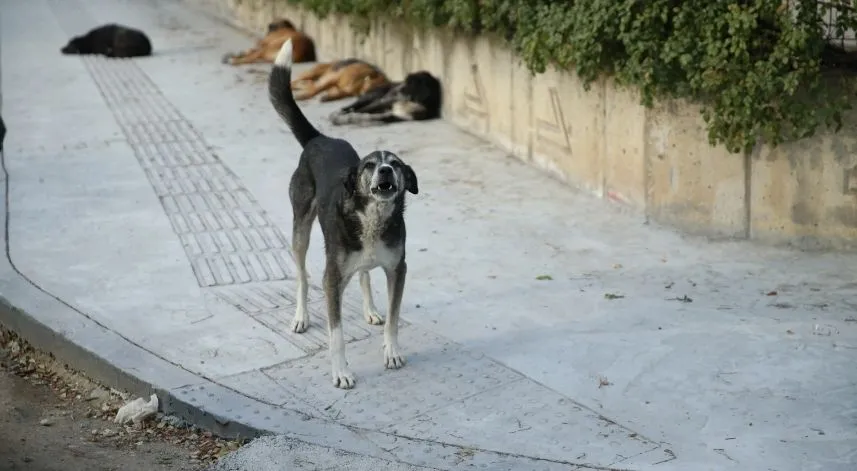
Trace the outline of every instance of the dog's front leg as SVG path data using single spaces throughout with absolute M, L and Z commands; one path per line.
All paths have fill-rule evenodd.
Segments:
M 376 100 L 362 107 L 359 111 L 361 113 L 372 113 L 370 114 L 382 113 L 390 110 L 398 98 L 398 94 L 396 90 L 391 90 L 383 96 Z
M 325 269 L 324 278 L 324 289 L 327 301 L 328 315 L 329 353 L 331 361 L 333 383 L 337 388 L 348 389 L 353 388 L 356 381 L 354 375 L 348 370 L 345 355 L 345 348 L 344 337 L 341 322 L 341 308 L 342 294 L 348 280 L 343 278 L 339 268 L 335 263 L 329 263 Z
M 384 335 L 384 363 L 386 368 L 391 369 L 398 369 L 405 365 L 405 358 L 400 354 L 398 342 L 398 321 L 407 270 L 407 266 L 403 257 L 395 268 L 389 269 L 385 267 L 385 271 L 387 278 L 389 305 L 388 315 L 385 326 Z
M 389 92 L 389 87 L 380 87 L 372 90 L 359 96 L 357 100 L 351 105 L 342 109 L 341 111 L 346 113 L 351 112 L 358 112 L 362 111 L 362 108 L 369 105 L 377 100 L 381 99 Z
M 371 325 L 380 325 L 384 323 L 383 319 L 380 315 L 374 303 L 371 287 L 370 275 L 368 271 L 361 271 L 359 276 L 363 297 L 363 308 L 364 318 L 367 323 Z

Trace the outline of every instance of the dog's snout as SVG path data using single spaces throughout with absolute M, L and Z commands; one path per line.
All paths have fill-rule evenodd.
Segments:
M 392 167 L 388 165 L 384 165 L 380 167 L 379 166 L 378 172 L 380 176 L 388 176 L 392 174 L 393 172 Z

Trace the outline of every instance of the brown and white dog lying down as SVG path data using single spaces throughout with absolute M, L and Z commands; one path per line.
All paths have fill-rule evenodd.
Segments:
M 323 102 L 358 96 L 380 87 L 387 86 L 391 82 L 384 73 L 377 66 L 355 58 L 349 58 L 333 62 L 317 64 L 291 81 L 291 86 L 295 93 L 295 100 L 306 100 L 324 92 L 320 99 Z
M 282 46 L 287 40 L 291 39 L 294 50 L 293 63 L 312 62 L 316 60 L 314 42 L 308 35 L 296 29 L 288 19 L 278 19 L 268 25 L 268 32 L 262 39 L 258 41 L 254 48 L 238 53 L 228 53 L 223 56 L 222 62 L 227 64 L 236 65 L 255 63 L 273 62 Z
M 360 96 L 354 103 L 331 114 L 330 119 L 333 125 L 355 124 L 364 125 L 434 119 L 440 117 L 442 102 L 442 87 L 439 80 L 426 71 L 419 71 L 407 75 L 402 82 L 391 83 L 368 92 Z

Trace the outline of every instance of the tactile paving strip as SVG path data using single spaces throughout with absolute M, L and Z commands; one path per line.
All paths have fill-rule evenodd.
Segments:
M 180 237 L 199 284 L 204 287 L 288 279 L 292 272 L 286 236 L 273 223 L 252 195 L 209 148 L 202 138 L 160 93 L 151 92 L 153 86 L 133 61 L 86 57 L 84 61 L 109 106 L 124 110 L 115 115 L 171 222 L 175 233 Z
M 407 361 L 406 367 L 398 370 L 384 370 L 382 342 L 378 337 L 348 344 L 346 348 L 346 358 L 352 371 L 357 376 L 358 388 L 346 391 L 332 387 L 330 380 L 330 363 L 328 355 L 320 355 L 291 361 L 265 370 L 265 374 L 275 380 L 299 398 L 330 417 L 351 425 L 382 430 L 407 421 L 412 417 L 445 407 L 481 393 L 495 389 L 510 382 L 521 381 L 523 377 L 480 354 L 470 352 L 457 345 L 416 327 L 400 331 L 400 345 Z
M 203 138 L 172 104 L 166 99 L 133 60 L 110 59 L 99 56 L 80 56 L 127 138 L 184 247 L 200 287 L 221 286 L 288 279 L 293 271 L 286 237 L 233 172 L 211 151 Z M 80 34 L 81 25 L 92 25 L 91 21 L 82 21 L 81 5 L 72 6 L 65 2 L 61 5 L 57 2 L 51 4 L 62 24 L 74 34 Z

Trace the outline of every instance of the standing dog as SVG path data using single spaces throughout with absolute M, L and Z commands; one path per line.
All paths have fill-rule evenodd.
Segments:
M 388 316 L 384 330 L 384 363 L 386 368 L 396 369 L 404 366 L 404 357 L 400 354 L 398 342 L 398 320 L 407 269 L 405 258 L 406 233 L 404 220 L 405 192 L 418 193 L 418 182 L 414 171 L 394 154 L 386 151 L 375 151 L 361 159 L 349 142 L 323 135 L 310 123 L 297 105 L 290 87 L 292 43 L 287 41 L 277 56 L 269 77 L 269 94 L 272 105 L 291 130 L 303 148 L 298 165 L 291 178 L 289 192 L 293 213 L 292 247 L 297 265 L 297 304 L 292 329 L 295 333 L 304 333 L 308 329 L 306 255 L 314 220 L 318 217 L 324 238 L 326 261 L 323 278 L 323 286 L 327 303 L 329 344 L 332 367 L 332 380 L 336 387 L 347 389 L 355 385 L 355 377 L 347 368 L 341 318 L 342 297 L 345 287 L 355 273 L 359 273 L 364 302 L 364 318 L 370 324 L 383 324 L 372 299 L 369 270 L 380 266 L 385 271 L 388 291 Z
M 354 103 L 335 112 L 329 118 L 334 125 L 353 124 L 363 124 L 363 125 L 434 119 L 439 117 L 442 104 L 442 88 L 439 80 L 426 71 L 420 71 L 406 75 L 404 81 L 378 88 L 360 96 Z
M 64 54 L 99 54 L 114 58 L 125 58 L 145 56 L 150 56 L 152 52 L 152 45 L 146 34 L 139 30 L 116 24 L 108 24 L 93 29 L 84 35 L 72 38 L 60 51 Z
M 262 39 L 258 41 L 254 48 L 238 53 L 227 53 L 223 57 L 221 62 L 236 65 L 265 62 L 269 63 L 273 62 L 282 46 L 287 40 L 292 39 L 294 49 L 293 62 L 298 63 L 316 61 L 316 55 L 313 40 L 303 32 L 298 31 L 288 19 L 279 19 L 269 24 L 267 33 Z
M 295 99 L 300 100 L 312 98 L 322 92 L 327 92 L 319 99 L 324 102 L 360 95 L 380 87 L 387 86 L 390 82 L 386 75 L 379 68 L 374 65 L 358 59 L 350 58 L 328 63 L 320 63 L 301 74 L 291 83 L 291 87 L 296 90 Z

